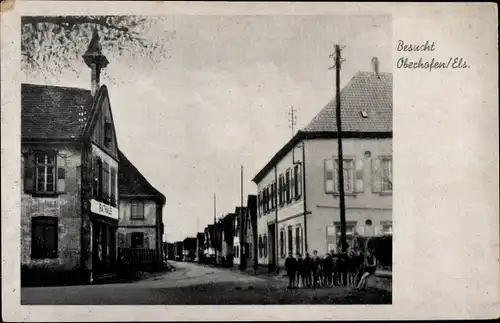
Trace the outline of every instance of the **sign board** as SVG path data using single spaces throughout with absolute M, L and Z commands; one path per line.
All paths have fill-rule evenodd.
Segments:
M 91 206 L 91 212 L 104 216 L 109 217 L 113 219 L 118 220 L 118 209 L 109 205 L 100 202 L 93 199 L 90 200 Z

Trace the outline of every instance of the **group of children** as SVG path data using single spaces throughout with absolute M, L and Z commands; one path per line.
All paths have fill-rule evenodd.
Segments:
M 366 279 L 375 272 L 376 266 L 376 261 L 373 250 L 368 249 L 364 252 L 358 249 L 351 248 L 345 253 L 336 253 L 332 250 L 323 257 L 319 257 L 315 249 L 311 258 L 307 252 L 304 258 L 299 254 L 294 258 L 291 252 L 285 260 L 285 269 L 289 278 L 289 284 L 288 288 L 313 287 L 354 286 L 358 289 L 364 289 L 366 285 Z

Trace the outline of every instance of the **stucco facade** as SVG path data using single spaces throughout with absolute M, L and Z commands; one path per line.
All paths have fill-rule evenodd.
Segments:
M 21 159 L 21 178 L 25 179 L 27 175 L 28 152 L 35 150 L 45 150 L 57 152 L 57 167 L 60 173 L 65 172 L 65 177 L 57 180 L 57 194 L 50 196 L 40 196 L 25 192 L 25 180 L 21 181 L 21 265 L 27 268 L 50 268 L 56 271 L 68 271 L 75 270 L 80 266 L 81 242 L 80 238 L 81 218 L 81 200 L 80 191 L 81 177 L 77 167 L 81 162 L 79 146 L 75 144 L 23 144 Z M 37 217 L 52 217 L 57 218 L 58 238 L 57 255 L 53 258 L 32 258 L 32 219 Z
M 142 202 L 144 206 L 144 219 L 135 219 L 131 217 L 131 200 L 121 200 L 119 208 L 119 225 L 118 229 L 119 243 L 119 248 L 131 248 L 131 234 L 135 232 L 139 232 L 144 234 L 144 241 L 143 248 L 148 249 L 156 249 L 157 239 L 157 223 L 156 225 L 157 217 L 157 209 L 158 207 L 156 202 L 147 200 Z
M 377 192 L 374 186 L 376 185 L 375 164 L 380 158 L 392 158 L 392 138 L 378 139 L 356 139 L 343 139 L 344 159 L 354 159 L 357 164 L 355 174 L 358 184 L 363 183 L 356 193 L 346 193 L 345 197 L 346 213 L 346 222 L 350 225 L 354 225 L 357 233 L 368 236 L 379 235 L 386 231 L 388 226 L 392 226 L 392 192 Z M 338 226 L 340 222 L 339 195 L 325 192 L 325 159 L 336 157 L 337 141 L 332 139 L 318 139 L 306 141 L 306 195 L 308 199 L 307 205 L 310 212 L 307 216 L 308 251 L 316 250 L 321 254 L 329 252 L 331 248 L 336 250 L 337 246 L 336 239 L 331 233 L 339 234 Z M 371 221 L 371 225 L 367 225 L 367 220 Z

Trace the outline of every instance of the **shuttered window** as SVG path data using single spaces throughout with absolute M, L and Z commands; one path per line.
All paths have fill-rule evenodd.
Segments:
M 282 174 L 280 175 L 279 176 L 279 180 L 278 187 L 279 185 L 278 192 L 279 190 L 278 197 L 278 202 L 280 206 L 282 206 L 284 202 L 283 196 L 284 194 L 284 178 Z
M 31 253 L 31 258 L 57 258 L 58 240 L 58 219 L 55 217 L 32 217 L 32 230 Z
M 135 219 L 133 220 L 140 219 L 144 219 L 144 203 L 140 201 L 133 201 L 131 204 L 131 219 Z
M 354 193 L 354 159 L 343 159 L 343 171 L 344 193 Z M 338 175 L 339 167 L 339 160 L 335 159 L 334 167 L 335 165 L 334 174 L 336 186 L 335 188 L 336 192 L 339 192 L 340 184 L 340 179 Z
M 295 247 L 296 253 L 302 253 L 301 246 L 301 240 L 300 227 L 296 227 L 295 234 Z
M 286 196 L 286 201 L 288 204 L 291 200 L 291 172 L 289 168 L 286 172 L 285 186 Z
M 279 239 L 280 247 L 280 254 L 281 258 L 285 258 L 285 236 L 284 238 L 285 232 L 283 228 L 281 231 L 280 229 L 280 235 Z
M 293 235 L 292 226 L 288 226 L 288 239 L 287 243 L 288 247 L 288 253 L 292 253 L 293 255 Z
M 356 160 L 353 158 L 343 158 L 343 174 L 344 192 L 348 194 L 363 192 L 363 164 L 362 160 Z M 340 189 L 339 166 L 339 161 L 336 159 L 326 159 L 324 171 L 325 173 L 325 193 L 339 193 Z
M 109 165 L 105 162 L 102 163 L 101 172 L 101 200 L 104 202 L 108 202 L 109 198 L 109 186 L 110 182 L 109 177 Z
M 392 192 L 392 158 L 390 157 L 381 157 L 380 161 L 381 171 L 381 191 L 384 192 Z
M 117 181 L 116 170 L 115 168 L 111 168 L 110 171 L 110 178 L 111 176 L 110 183 L 110 201 L 112 206 L 116 206 L 117 202 L 116 189 Z
M 23 189 L 26 194 L 47 194 L 51 195 L 56 193 L 61 194 L 66 192 L 66 178 L 65 155 L 52 151 L 50 152 L 45 152 L 25 153 L 22 157 L 23 166 L 22 170 L 23 184 Z
M 267 236 L 265 233 L 263 236 L 263 247 L 264 257 L 267 257 L 268 245 Z
M 262 237 L 260 234 L 258 239 L 259 249 L 258 247 L 259 251 L 259 258 L 262 258 L 263 256 L 263 242 Z
M 35 189 L 36 193 L 56 193 L 56 155 L 52 153 L 40 153 L 35 155 Z
M 300 165 L 295 165 L 294 168 L 294 195 L 296 199 L 299 199 L 302 193 L 302 177 Z

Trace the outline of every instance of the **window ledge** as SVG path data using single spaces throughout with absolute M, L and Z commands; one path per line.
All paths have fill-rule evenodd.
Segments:
M 44 193 L 39 192 L 35 193 L 31 193 L 32 197 L 41 197 L 54 198 L 59 197 L 57 196 L 64 194 L 62 193 Z
M 379 195 L 384 196 L 392 196 L 392 191 L 389 191 L 385 192 L 380 192 Z
M 31 259 L 41 259 L 39 260 L 46 259 L 56 259 L 59 257 L 56 255 L 47 256 L 43 255 L 31 255 Z
M 344 193 L 344 196 L 351 196 L 355 197 L 363 192 L 358 192 L 360 193 Z M 340 195 L 340 193 L 326 193 L 332 195 L 335 197 L 339 197 Z
M 130 218 L 130 220 L 145 220 L 144 216 L 143 218 Z

